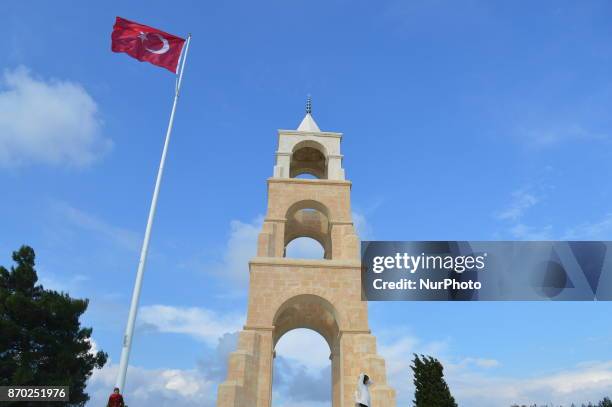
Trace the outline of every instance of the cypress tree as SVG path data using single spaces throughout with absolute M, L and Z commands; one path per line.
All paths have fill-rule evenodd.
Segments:
M 443 366 L 438 360 L 430 356 L 418 355 L 415 354 L 412 367 L 414 374 L 415 396 L 414 407 L 458 407 L 443 376 Z

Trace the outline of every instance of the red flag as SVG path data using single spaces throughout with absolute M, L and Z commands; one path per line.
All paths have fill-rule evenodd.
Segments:
M 124 52 L 140 61 L 146 61 L 158 66 L 163 67 L 177 74 L 178 63 L 185 39 L 161 31 L 148 26 L 139 24 L 116 16 L 116 21 L 111 35 L 113 52 Z

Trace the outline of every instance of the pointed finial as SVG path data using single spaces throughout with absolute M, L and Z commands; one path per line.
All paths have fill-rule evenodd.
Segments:
M 311 114 L 312 112 L 312 99 L 310 94 L 309 93 L 307 97 L 306 108 L 306 114 Z

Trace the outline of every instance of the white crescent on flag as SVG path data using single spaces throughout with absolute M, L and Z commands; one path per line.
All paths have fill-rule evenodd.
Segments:
M 170 48 L 168 40 L 161 35 L 157 33 L 153 33 L 153 35 L 157 36 L 162 43 L 162 47 L 156 50 L 150 48 L 145 45 L 144 45 L 144 41 L 148 38 L 147 33 L 141 32 L 139 36 L 143 44 L 145 49 L 150 52 L 154 54 L 162 54 L 166 53 L 169 49 Z

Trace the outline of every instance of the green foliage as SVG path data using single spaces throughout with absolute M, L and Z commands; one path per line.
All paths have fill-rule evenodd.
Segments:
M 610 398 L 606 397 L 603 398 L 605 399 L 603 399 L 599 402 L 598 407 L 612 407 L 612 401 Z
M 439 361 L 431 356 L 427 357 L 423 355 L 419 357 L 416 353 L 411 367 L 414 373 L 415 394 L 414 407 L 457 407 L 457 404 L 451 394 L 448 386 L 443 377 L 443 366 Z
M 35 254 L 33 249 L 27 246 L 23 246 L 11 256 L 16 264 L 8 270 L 0 265 L 0 347 L 0 385 L 69 386 L 70 403 L 45 403 L 45 405 L 84 406 L 89 397 L 84 391 L 87 379 L 91 376 L 93 369 L 103 367 L 107 359 L 107 354 L 100 351 L 92 355 L 90 340 L 92 329 L 80 327 L 79 317 L 87 310 L 89 300 L 73 299 L 67 294 L 45 289 L 40 285 L 36 285 L 38 279 L 35 267 Z

